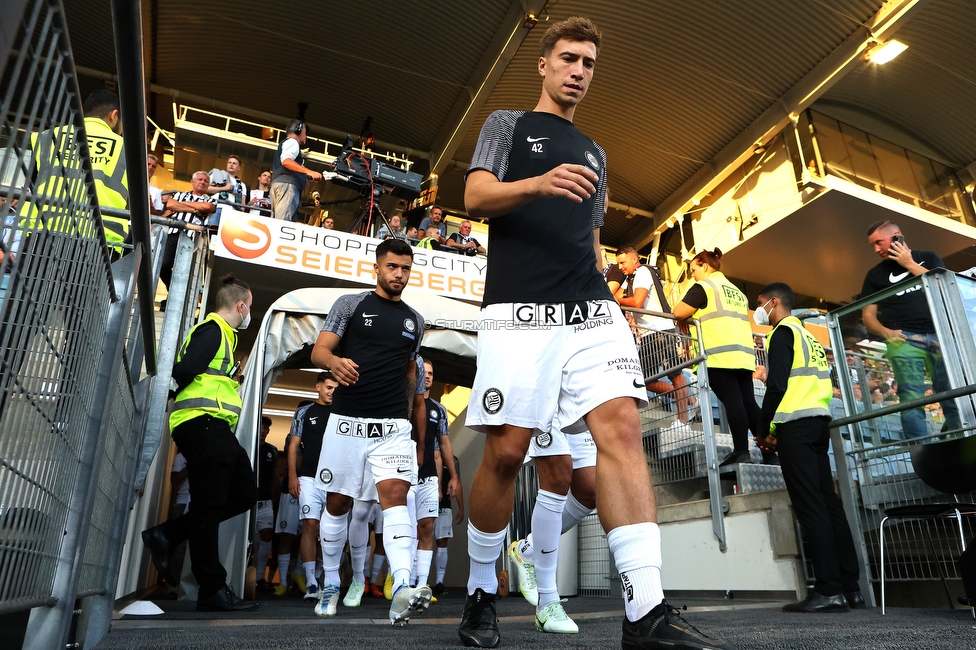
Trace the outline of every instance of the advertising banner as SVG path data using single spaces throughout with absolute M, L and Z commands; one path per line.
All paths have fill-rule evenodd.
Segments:
M 348 233 L 263 217 L 226 208 L 222 212 L 215 252 L 218 257 L 252 263 L 274 268 L 375 285 L 375 250 L 380 240 Z M 446 252 L 415 248 L 409 288 L 426 292 L 480 303 L 483 298 L 487 259 L 473 258 Z

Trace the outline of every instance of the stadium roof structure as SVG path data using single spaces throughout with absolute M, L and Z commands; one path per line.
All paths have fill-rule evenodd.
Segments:
M 950 166 L 970 184 L 976 162 L 976 50 L 971 44 L 976 25 L 971 0 L 695 0 L 634 3 L 617 0 L 482 0 L 470 2 L 380 0 L 368 3 L 239 0 L 231 6 L 172 0 L 145 0 L 147 75 L 154 91 L 149 115 L 165 127 L 172 96 L 189 93 L 228 106 L 289 118 L 297 117 L 299 102 L 307 102 L 306 122 L 339 132 L 359 133 L 368 115 L 380 151 L 386 147 L 410 152 L 417 172 L 439 174 L 438 203 L 463 210 L 463 176 L 484 119 L 497 108 L 531 109 L 539 98 L 538 43 L 548 24 L 575 15 L 588 16 L 602 29 L 604 38 L 591 88 L 576 114 L 576 125 L 606 149 L 612 203 L 602 235 L 605 243 L 646 245 L 672 214 L 680 214 L 807 106 Z M 109 0 L 66 3 L 72 45 L 85 83 L 115 71 Z M 894 38 L 909 48 L 885 66 L 870 62 L 870 51 Z

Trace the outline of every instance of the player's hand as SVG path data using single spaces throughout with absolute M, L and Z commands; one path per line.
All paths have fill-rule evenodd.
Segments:
M 460 481 L 456 478 L 450 479 L 448 484 L 447 493 L 449 498 L 454 498 L 456 494 L 458 494 L 460 486 Z
M 300 493 L 300 482 L 297 476 L 292 478 L 289 478 L 288 489 L 290 495 L 298 500 Z
M 340 385 L 347 386 L 354 384 L 358 381 L 359 375 L 358 370 L 358 365 L 350 359 L 336 357 L 333 366 L 331 370 L 334 376 Z
M 541 176 L 537 177 L 537 195 L 543 198 L 554 198 L 558 197 L 567 198 L 577 203 L 581 203 L 592 196 L 596 191 L 596 184 L 599 180 L 599 176 L 592 170 L 581 165 L 569 164 L 562 164 Z
M 459 525 L 463 522 L 464 518 L 464 512 L 462 508 L 459 508 L 455 514 L 454 521 L 455 525 Z

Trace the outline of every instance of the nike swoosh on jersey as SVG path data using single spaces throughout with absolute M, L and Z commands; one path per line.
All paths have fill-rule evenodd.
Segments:
M 364 313 L 361 315 L 365 318 L 370 318 L 378 316 L 380 314 L 368 314 Z
M 889 275 L 889 281 L 893 284 L 895 284 L 906 278 L 910 273 L 907 271 L 903 273 L 896 276 L 895 274 L 891 273 Z M 924 260 L 917 263 L 922 266 L 924 266 Z
M 637 379 L 633 379 L 633 386 L 638 389 L 647 388 L 642 384 L 637 380 Z
M 529 143 L 533 143 L 551 139 L 548 137 L 542 137 L 534 138 L 530 136 L 527 136 L 527 142 Z

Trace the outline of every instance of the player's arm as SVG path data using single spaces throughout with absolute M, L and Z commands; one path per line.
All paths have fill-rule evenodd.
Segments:
M 463 490 L 458 469 L 455 458 L 451 458 L 451 463 L 458 477 L 457 486 L 457 490 L 454 497 L 458 505 L 458 511 L 455 516 L 455 524 L 459 525 L 464 519 L 464 505 Z
M 321 331 L 318 336 L 311 353 L 311 360 L 318 368 L 331 370 L 339 385 L 348 386 L 355 383 L 359 379 L 358 365 L 350 359 L 339 357 L 334 354 L 341 339 L 335 332 Z
M 438 478 L 438 484 L 439 486 L 443 485 L 443 477 L 442 456 L 441 452 L 439 448 L 435 448 L 434 455 L 434 460 L 437 478 Z
M 288 489 L 290 495 L 295 498 L 298 498 L 300 494 L 300 482 L 297 475 L 297 451 L 300 440 L 299 436 L 290 434 L 286 439 L 287 457 Z
M 596 192 L 596 184 L 599 179 L 596 173 L 586 167 L 567 163 L 559 166 L 540 176 L 509 182 L 502 182 L 492 172 L 482 169 L 474 170 L 467 176 L 464 199 L 466 209 L 470 217 L 479 218 L 489 218 L 504 215 L 539 198 L 567 198 L 577 203 L 581 203 Z
M 407 366 L 406 378 L 407 388 L 407 400 L 409 407 L 408 416 L 417 434 L 417 457 L 418 463 L 422 463 L 424 453 L 427 421 L 426 410 L 423 393 L 417 395 L 416 361 L 411 361 Z
M 447 492 L 450 497 L 454 496 L 460 489 L 460 480 L 455 470 L 453 461 L 447 468 L 450 479 Z M 442 455 L 453 459 L 454 455 L 449 435 L 443 434 L 438 437 Z

